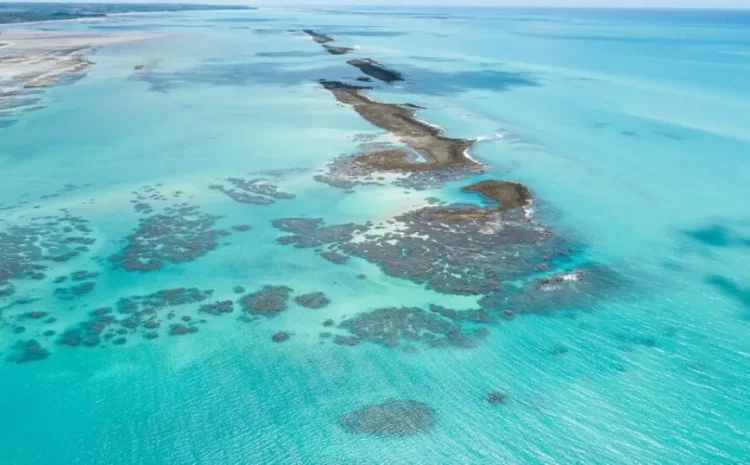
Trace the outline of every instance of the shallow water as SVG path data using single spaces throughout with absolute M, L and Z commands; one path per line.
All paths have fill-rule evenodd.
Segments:
M 0 198 L 3 230 L 66 210 L 86 220 L 93 243 L 71 261 L 46 263 L 45 280 L 15 279 L 15 294 L 0 298 L 3 307 L 26 297 L 39 300 L 4 308 L 0 314 L 0 356 L 14 358 L 17 342 L 36 339 L 50 354 L 41 361 L 0 364 L 0 447 L 6 464 L 244 463 L 325 464 L 469 463 L 740 464 L 750 455 L 750 339 L 750 219 L 747 215 L 750 143 L 750 16 L 743 13 L 579 10 L 399 9 L 312 11 L 263 9 L 244 12 L 206 12 L 119 16 L 102 21 L 53 23 L 60 30 L 166 31 L 164 38 L 101 47 L 89 58 L 95 63 L 86 79 L 44 91 L 42 110 L 19 114 L 11 126 L 0 128 Z M 479 204 L 478 195 L 459 192 L 466 180 L 422 191 L 390 186 L 357 186 L 351 194 L 312 179 L 336 155 L 357 153 L 362 134 L 388 138 L 322 89 L 315 80 L 356 78 L 344 57 L 330 55 L 298 30 L 309 27 L 337 37 L 337 45 L 358 47 L 354 57 L 373 57 L 407 75 L 397 86 L 377 85 L 370 95 L 383 101 L 423 105 L 419 118 L 442 127 L 450 137 L 480 138 L 471 154 L 487 164 L 487 173 L 476 177 L 521 181 L 534 192 L 536 219 L 582 250 L 576 261 L 596 263 L 622 276 L 617 288 L 576 305 L 488 325 L 489 336 L 469 349 L 418 347 L 416 352 L 364 343 L 352 348 L 321 339 L 322 323 L 389 306 L 475 308 L 478 297 L 440 294 L 412 281 L 387 275 L 380 266 L 356 257 L 335 265 L 312 250 L 281 245 L 274 219 L 303 216 L 335 224 L 385 221 L 426 204 L 425 198 Z M 292 303 L 276 317 L 238 322 L 239 305 L 231 315 L 202 315 L 198 302 L 175 307 L 175 320 L 188 315 L 199 332 L 169 337 L 166 319 L 156 340 L 128 331 L 124 344 L 67 347 L 58 338 L 97 308 L 113 306 L 121 298 L 181 287 L 215 291 L 210 300 L 238 299 L 237 284 L 254 293 L 266 285 L 287 285 L 298 295 L 323 290 L 332 304 L 314 311 Z M 156 209 L 185 201 L 218 218 L 212 228 L 232 231 L 192 261 L 167 264 L 149 273 L 114 268 L 108 257 L 122 252 L 126 238 L 146 215 L 134 211 L 132 201 L 150 185 L 165 197 L 146 201 Z M 352 434 L 337 423 L 341 415 L 392 399 L 418 400 L 435 410 L 435 425 L 420 434 L 391 438 Z M 242 204 L 209 187 L 229 177 L 266 178 L 296 197 L 265 205 Z M 98 272 L 93 291 L 72 297 L 54 290 L 79 283 L 54 284 L 53 278 L 81 270 Z M 48 323 L 28 317 L 30 311 L 44 311 L 57 321 Z M 507 402 L 492 405 L 485 396 L 502 390 Z M 293 334 L 285 343 L 271 341 L 278 330 Z M 51 23 L 7 28 L 20 31 L 52 27 Z M 148 66 L 148 70 L 134 79 L 134 66 Z M 237 233 L 230 226 L 246 224 L 253 229 Z

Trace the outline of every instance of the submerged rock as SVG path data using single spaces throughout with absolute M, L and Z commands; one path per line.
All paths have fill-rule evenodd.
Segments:
M 330 301 L 323 292 L 316 292 L 298 296 L 294 299 L 296 303 L 304 307 L 312 309 L 318 309 L 327 306 L 330 302 Z
M 339 425 L 348 433 L 370 435 L 385 437 L 403 437 L 415 435 L 428 431 L 436 424 L 436 415 L 434 409 L 425 403 L 412 400 L 390 400 L 383 403 L 370 405 L 360 409 L 342 415 L 338 420 Z
M 14 348 L 14 354 L 9 357 L 9 360 L 14 362 L 20 364 L 43 360 L 51 354 L 45 349 L 44 349 L 40 343 L 34 339 L 28 339 L 30 340 L 17 342 Z
M 226 313 L 230 313 L 234 311 L 234 304 L 232 300 L 226 300 L 208 304 L 202 305 L 199 310 L 199 311 L 213 315 L 218 315 Z
M 378 309 L 371 312 L 363 313 L 342 322 L 339 327 L 348 331 L 359 340 L 369 342 L 386 347 L 394 348 L 404 343 L 420 343 L 432 348 L 471 348 L 476 346 L 477 341 L 487 336 L 486 329 L 479 329 L 468 331 L 455 322 L 447 320 L 431 312 L 415 307 L 393 307 Z
M 121 253 L 111 256 L 110 260 L 114 266 L 130 271 L 153 271 L 161 268 L 165 262 L 180 263 L 192 261 L 215 249 L 219 238 L 231 234 L 225 230 L 212 229 L 214 224 L 220 217 L 202 213 L 199 207 L 181 204 L 176 206 L 168 207 L 161 213 L 142 219 L 137 229 L 126 239 L 127 245 Z
M 489 393 L 488 393 L 486 397 L 486 399 L 489 403 L 494 404 L 502 404 L 506 403 L 507 399 L 507 396 L 502 392 L 498 391 L 493 391 Z
M 269 285 L 264 287 L 261 291 L 249 294 L 241 298 L 239 302 L 242 306 L 244 311 L 250 314 L 268 317 L 272 317 L 287 309 L 287 303 L 292 292 L 292 289 L 286 286 L 273 286 Z

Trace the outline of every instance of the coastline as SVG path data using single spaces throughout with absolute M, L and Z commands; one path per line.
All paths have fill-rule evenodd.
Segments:
M 2 35 L 4 40 L 0 49 L 0 125 L 7 126 L 15 122 L 16 112 L 34 108 L 43 108 L 42 95 L 44 89 L 54 86 L 71 84 L 87 76 L 93 63 L 87 59 L 88 53 L 95 47 L 118 43 L 152 39 L 165 36 L 164 34 L 148 33 L 131 33 L 113 32 L 99 33 L 32 31 L 16 31 Z

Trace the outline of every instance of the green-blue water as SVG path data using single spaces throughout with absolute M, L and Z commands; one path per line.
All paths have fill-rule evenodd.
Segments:
M 2 212 L 0 228 L 28 224 L 34 216 L 58 215 L 61 207 L 87 220 L 94 243 L 72 261 L 47 263 L 46 280 L 13 279 L 15 294 L 0 298 L 1 307 L 25 296 L 39 300 L 1 310 L 0 355 L 13 358 L 16 342 L 36 338 L 50 354 L 42 361 L 0 364 L 0 464 L 638 464 L 742 464 L 750 457 L 750 218 L 747 207 L 750 173 L 750 14 L 734 12 L 460 9 L 298 11 L 263 9 L 245 12 L 206 12 L 122 16 L 99 22 L 64 22 L 6 28 L 114 31 L 165 31 L 163 38 L 101 47 L 90 58 L 94 65 L 85 80 L 44 92 L 45 109 L 23 114 L 0 132 L 0 203 L 19 206 Z M 386 275 L 377 265 L 358 258 L 337 266 L 312 251 L 280 244 L 271 220 L 302 215 L 331 224 L 385 220 L 425 204 L 427 198 L 476 203 L 476 196 L 460 193 L 457 183 L 419 192 L 392 186 L 356 187 L 351 194 L 312 179 L 335 156 L 359 151 L 358 134 L 383 134 L 321 88 L 314 80 L 357 77 L 343 57 L 330 55 L 298 30 L 308 27 L 336 36 L 338 44 L 359 47 L 353 56 L 372 57 L 406 74 L 404 84 L 377 87 L 370 93 L 379 100 L 423 105 L 418 117 L 444 128 L 450 137 L 482 138 L 471 153 L 488 165 L 486 176 L 522 182 L 534 191 L 536 217 L 557 233 L 585 246 L 585 258 L 617 271 L 627 285 L 582 307 L 522 316 L 490 327 L 490 335 L 471 350 L 427 349 L 412 353 L 371 344 L 348 347 L 320 341 L 321 322 L 389 306 L 472 308 L 476 297 L 439 294 L 418 284 Z M 200 316 L 195 303 L 176 309 L 177 314 L 207 319 L 198 333 L 145 340 L 140 332 L 127 335 L 123 345 L 65 347 L 56 339 L 98 307 L 114 306 L 118 299 L 182 286 L 214 290 L 213 300 L 234 299 L 237 284 L 254 293 L 265 285 L 288 285 L 298 294 L 323 290 L 332 303 L 315 311 L 291 304 L 279 317 L 239 323 L 236 316 Z M 143 216 L 133 211 L 134 192 L 155 185 L 168 198 L 155 206 L 185 201 L 218 216 L 217 229 L 245 223 L 254 229 L 219 238 L 216 248 L 191 261 L 144 273 L 112 268 L 110 260 Z M 420 435 L 392 438 L 348 434 L 336 420 L 348 411 L 394 398 L 420 400 L 435 409 L 435 426 Z M 274 182 L 297 197 L 262 206 L 237 203 L 209 186 L 231 176 L 250 178 L 264 170 L 285 170 Z M 99 271 L 94 291 L 65 300 L 51 279 L 80 270 Z M 508 401 L 500 406 L 484 400 L 490 391 L 503 391 Z M 45 324 L 25 316 L 35 309 L 57 321 Z M 283 344 L 270 340 L 278 330 L 294 334 Z M 133 80 L 134 67 L 146 64 L 149 71 Z M 80 187 L 51 198 L 69 183 Z

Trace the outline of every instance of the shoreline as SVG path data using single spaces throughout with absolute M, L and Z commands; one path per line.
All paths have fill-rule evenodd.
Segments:
M 6 127 L 16 122 L 21 111 L 45 107 L 42 98 L 44 89 L 60 85 L 70 85 L 87 76 L 93 63 L 87 57 L 94 48 L 111 44 L 154 39 L 165 35 L 148 32 L 105 32 L 84 32 L 74 31 L 68 32 L 52 31 L 14 31 L 3 35 L 3 45 L 0 49 L 0 127 Z
M 101 16 L 83 16 L 71 18 L 24 21 L 0 22 L 0 29 L 8 26 L 19 25 L 23 26 L 52 23 L 60 23 L 85 20 L 105 20 L 111 17 L 119 16 L 140 15 L 145 15 L 187 11 L 191 12 L 212 11 L 254 11 L 260 9 L 259 7 L 222 5 L 215 5 L 215 8 L 198 9 L 200 8 L 181 10 L 166 10 L 136 11 L 107 13 Z M 138 5 L 136 2 L 134 5 Z

